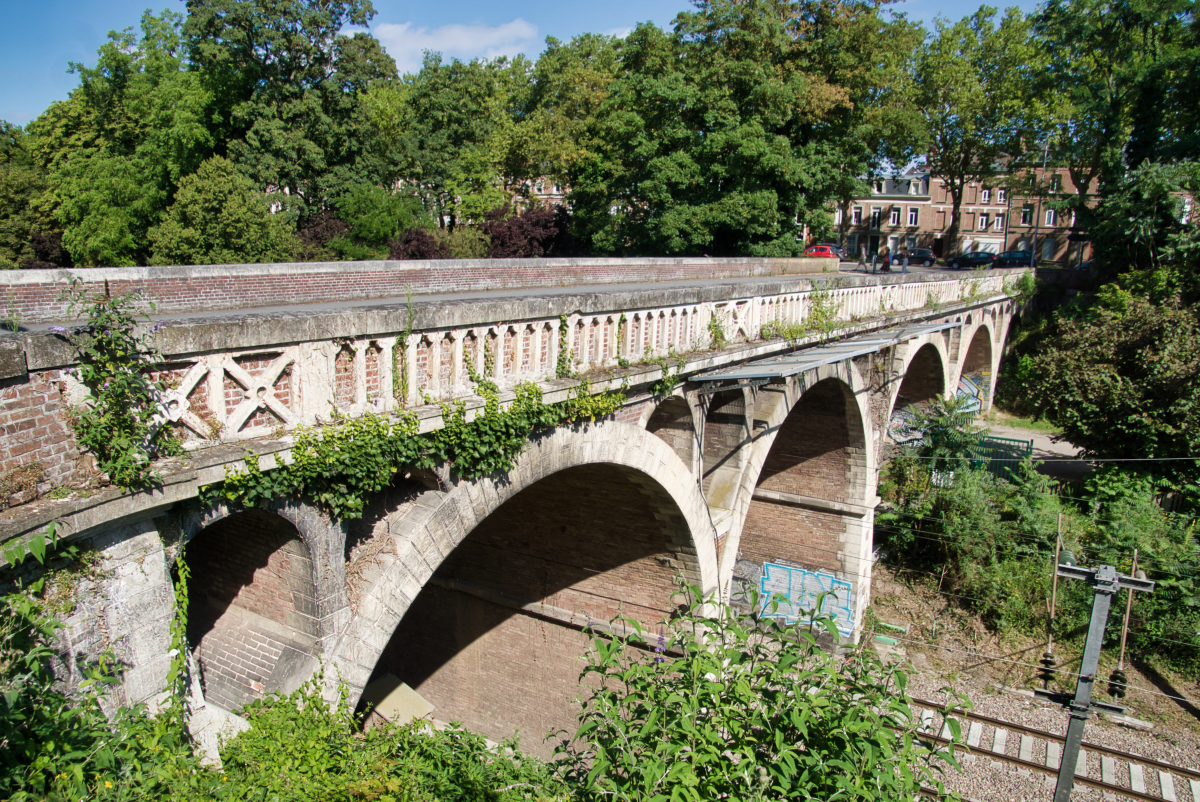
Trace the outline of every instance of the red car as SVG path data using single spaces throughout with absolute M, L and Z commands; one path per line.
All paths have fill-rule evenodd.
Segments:
M 826 245 L 815 245 L 807 249 L 802 253 L 806 257 L 819 257 L 840 259 L 840 256 L 833 247 Z

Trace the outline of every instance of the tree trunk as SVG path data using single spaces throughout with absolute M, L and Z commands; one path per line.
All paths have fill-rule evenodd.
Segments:
M 959 230 L 960 213 L 962 200 L 962 185 L 956 186 L 955 182 L 951 181 L 947 185 L 951 198 L 952 205 L 950 222 L 946 230 L 946 238 L 948 247 L 954 250 L 946 255 L 960 255 Z

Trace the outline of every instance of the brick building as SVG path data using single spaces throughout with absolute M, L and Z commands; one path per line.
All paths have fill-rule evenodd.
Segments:
M 950 193 L 942 180 L 921 169 L 912 169 L 899 176 L 874 179 L 871 194 L 851 202 L 843 228 L 843 209 L 835 211 L 835 224 L 842 233 L 842 244 L 855 255 L 865 248 L 868 255 L 887 247 L 894 253 L 903 248 L 928 248 L 940 257 L 978 250 L 994 252 L 1031 249 L 1036 236 L 1039 261 L 1069 263 L 1090 257 L 1090 245 L 1072 242 L 1068 239 L 1074 221 L 1044 200 L 1040 203 L 1035 190 L 1043 171 L 1037 170 L 1017 182 L 1001 175 L 989 184 L 971 183 L 964 188 L 958 242 L 946 242 L 952 209 Z M 1048 168 L 1043 183 L 1051 197 L 1077 193 L 1066 168 Z

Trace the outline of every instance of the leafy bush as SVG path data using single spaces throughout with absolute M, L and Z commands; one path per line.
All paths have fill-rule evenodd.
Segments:
M 158 265 L 186 265 L 231 264 L 284 261 L 292 255 L 296 242 L 292 226 L 284 214 L 272 214 L 268 198 L 228 160 L 213 156 L 201 164 L 195 173 L 182 179 L 174 200 L 161 223 L 148 233 L 153 249 L 152 263 Z
M 419 227 L 413 227 L 403 232 L 394 240 L 389 243 L 389 251 L 388 258 L 394 260 L 416 260 L 443 259 L 451 257 L 449 248 L 430 231 Z
M 420 203 L 416 197 L 391 191 L 375 185 L 363 184 L 352 187 L 337 204 L 341 219 L 349 226 L 349 232 L 354 241 L 370 248 L 383 248 L 401 233 L 419 224 L 423 215 Z
M 165 385 L 153 376 L 152 368 L 161 359 L 151 342 L 152 331 L 138 334 L 136 330 L 138 319 L 154 309 L 154 305 L 135 290 L 115 296 L 89 292 L 77 279 L 65 293 L 71 315 L 87 314 L 87 322 L 69 333 L 77 348 L 78 367 L 74 369 L 76 378 L 91 392 L 87 404 L 73 410 L 72 422 L 80 445 L 95 455 L 100 468 L 114 484 L 126 489 L 140 488 L 153 479 L 149 463 L 156 456 L 180 453 L 180 447 L 167 427 L 155 428 L 153 423 Z M 54 327 L 59 332 L 67 334 L 65 329 Z
M 510 214 L 510 207 L 501 207 L 488 213 L 486 220 L 480 228 L 491 240 L 490 258 L 528 258 L 546 255 L 559 232 L 559 218 L 554 210 L 539 207 L 531 208 L 520 214 Z
M 917 797 L 923 784 L 945 793 L 938 758 L 957 766 L 952 749 L 936 749 L 918 737 L 903 670 L 885 664 L 864 644 L 844 652 L 824 650 L 818 640 L 840 641 L 836 627 L 826 615 L 788 625 L 766 617 L 738 618 L 727 605 L 702 602 L 695 587 L 682 592 L 683 612 L 667 631 L 661 631 L 653 654 L 642 645 L 653 639 L 635 619 L 618 619 L 630 634 L 626 637 L 594 638 L 580 682 L 597 685 L 585 702 L 573 743 L 564 743 L 558 750 L 583 800 L 754 800 L 787 798 L 890 801 Z M 957 740 L 957 722 L 950 725 Z

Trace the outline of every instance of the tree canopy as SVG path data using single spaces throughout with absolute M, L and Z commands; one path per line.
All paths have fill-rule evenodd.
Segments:
M 1044 155 L 1068 168 L 1081 194 L 1045 199 L 1099 231 L 1118 216 L 1132 176 L 1146 164 L 1187 165 L 1196 157 L 1200 42 L 1193 0 L 1150 0 L 1139 5 L 1098 0 L 1049 0 L 1032 15 L 984 6 L 959 21 L 938 18 L 930 31 L 877 0 L 697 0 L 666 29 L 645 23 L 623 38 L 586 33 L 566 42 L 550 38 L 540 56 L 453 61 L 429 51 L 417 72 L 400 76 L 392 58 L 367 28 L 376 14 L 370 0 L 187 0 L 185 13 L 145 14 L 139 30 L 112 32 L 93 64 L 71 64 L 80 84 L 23 130 L 4 123 L 0 132 L 0 266 L 135 265 L 155 260 L 183 181 L 213 156 L 222 158 L 297 232 L 296 259 L 379 258 L 397 242 L 428 242 L 413 253 L 477 255 L 496 249 L 485 229 L 534 207 L 542 183 L 567 188 L 554 228 L 585 254 L 791 255 L 832 230 L 833 212 L 861 196 L 871 180 L 921 157 L 952 195 L 948 239 L 956 239 L 964 187 Z M 1120 262 L 1131 249 L 1125 240 L 1111 251 Z M 1099 203 L 1089 194 L 1092 178 L 1101 186 Z

